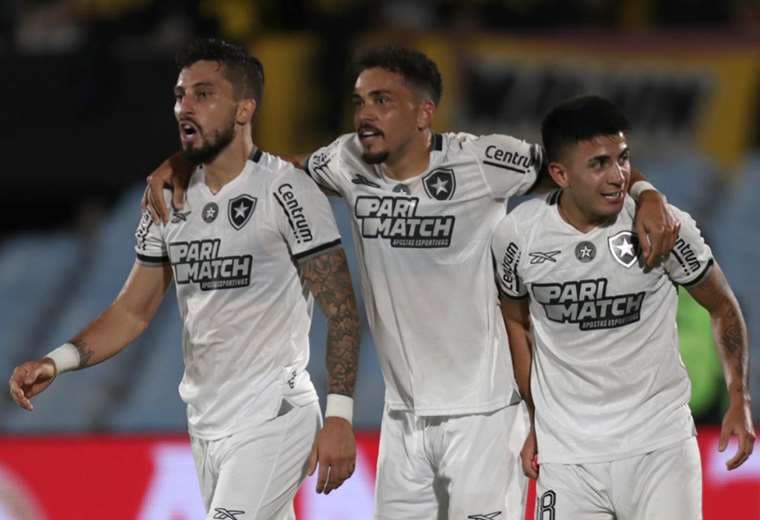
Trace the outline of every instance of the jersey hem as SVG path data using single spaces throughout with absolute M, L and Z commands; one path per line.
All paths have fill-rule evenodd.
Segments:
M 313 248 L 294 255 L 293 254 L 293 259 L 300 262 L 310 257 L 315 256 L 328 250 L 334 248 L 341 246 L 341 239 L 339 238 L 334 240 L 317 246 Z
M 213 441 L 236 434 L 250 428 L 264 423 L 276 417 L 276 415 L 270 416 L 263 414 L 258 415 L 252 415 L 244 420 L 232 426 L 216 431 L 205 431 L 188 426 L 188 433 L 191 437 L 207 441 Z M 283 396 L 282 399 L 287 401 L 295 407 L 302 407 L 310 405 L 315 402 L 319 402 L 319 399 L 315 392 L 313 398 L 293 400 L 287 398 L 287 396 Z
M 454 408 L 446 407 L 429 407 L 419 408 L 409 407 L 400 402 L 387 402 L 386 406 L 391 411 L 397 411 L 408 412 L 418 416 L 442 416 L 465 415 L 471 415 L 492 412 L 508 406 L 516 405 L 522 400 L 518 397 L 515 401 L 515 396 L 516 392 L 513 391 L 513 395 L 508 399 L 502 399 L 494 401 L 478 406 L 463 406 Z
M 669 438 L 661 442 L 638 447 L 619 454 L 610 454 L 585 457 L 584 456 L 574 457 L 556 457 L 548 456 L 544 453 L 541 454 L 541 462 L 551 464 L 587 464 L 609 462 L 621 460 L 642 455 L 647 453 L 669 448 L 696 436 L 695 432 L 691 432 L 687 435 L 681 435 Z

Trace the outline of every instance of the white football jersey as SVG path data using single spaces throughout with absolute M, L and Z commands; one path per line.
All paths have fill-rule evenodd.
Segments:
M 544 199 L 531 200 L 517 207 L 498 224 L 494 237 L 493 249 L 501 291 L 511 297 L 529 297 L 534 341 L 531 389 L 536 409 L 536 429 L 541 462 L 573 464 L 616 460 L 662 448 L 695 435 L 689 404 L 691 386 L 679 352 L 676 322 L 677 284 L 687 286 L 701 280 L 712 264 L 712 256 L 691 216 L 673 207 L 683 227 L 675 247 L 659 267 L 644 270 L 636 236 L 632 231 L 636 203 L 628 197 L 614 223 L 582 233 L 566 222 L 558 213 L 559 190 Z
M 494 227 L 505 213 L 505 200 L 511 195 L 522 194 L 534 184 L 541 159 L 541 148 L 503 135 L 477 137 L 466 134 L 433 135 L 429 168 L 417 177 L 399 182 L 385 176 L 381 165 L 369 165 L 361 159 L 361 146 L 355 134 L 347 134 L 309 156 L 307 171 L 320 185 L 342 196 L 350 209 L 368 319 L 386 383 L 386 403 L 391 409 L 411 411 L 420 416 L 464 414 L 491 411 L 518 401 L 504 325 L 500 313 L 489 246 Z
M 178 390 L 187 407 L 190 434 L 200 438 L 216 439 L 240 430 L 253 421 L 276 416 L 283 397 L 298 405 L 318 399 L 306 369 L 309 355 L 308 335 L 313 303 L 309 290 L 301 284 L 297 261 L 340 244 L 339 234 L 328 201 L 311 180 L 288 163 L 272 155 L 257 150 L 252 154 L 241 173 L 215 194 L 206 186 L 203 167 L 197 168 L 190 180 L 185 206 L 180 210 L 172 210 L 169 224 L 155 224 L 146 212 L 136 232 L 138 261 L 148 264 L 171 262 L 183 329 L 184 374 Z

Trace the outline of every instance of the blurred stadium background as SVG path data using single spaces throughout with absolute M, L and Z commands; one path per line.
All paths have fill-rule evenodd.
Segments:
M 633 121 L 633 160 L 672 202 L 696 217 L 740 299 L 751 331 L 751 354 L 760 358 L 760 301 L 757 297 L 760 254 L 760 6 L 756 0 L 709 1 L 705 0 L 476 0 L 472 1 L 228 0 L 5 0 L 0 3 L 0 93 L 0 147 L 5 158 L 0 243 L 0 375 L 7 378 L 16 363 L 39 356 L 68 339 L 113 299 L 133 262 L 133 238 L 145 176 L 178 146 L 172 113 L 175 51 L 192 37 L 213 35 L 247 44 L 265 63 L 265 98 L 254 138 L 261 147 L 277 153 L 307 152 L 350 129 L 351 57 L 368 45 L 392 42 L 419 47 L 438 62 L 444 77 L 444 100 L 437 116 L 438 131 L 502 132 L 537 141 L 540 116 L 557 101 L 584 92 L 602 93 L 621 104 Z M 117 358 L 87 371 L 61 377 L 28 414 L 16 407 L 7 396 L 0 400 L 0 519 L 81 519 L 100 518 L 174 520 L 204 518 L 186 439 L 185 414 L 176 390 L 181 374 L 180 325 L 172 291 L 148 331 Z M 699 424 L 704 473 L 705 519 L 760 518 L 760 455 L 732 474 L 722 469 L 726 457 L 715 449 L 725 396 L 720 365 L 714 352 L 707 315 L 682 291 L 679 321 L 683 355 L 694 384 L 692 407 Z M 365 323 L 355 422 L 360 434 L 359 470 L 344 488 L 326 498 L 303 491 L 296 502 L 302 519 L 371 519 L 373 475 L 384 389 L 374 348 Z M 313 328 L 311 374 L 324 399 L 324 322 L 318 315 Z M 356 272 L 346 211 L 341 201 L 333 201 L 352 267 Z M 760 371 L 751 377 L 755 418 L 760 417 Z

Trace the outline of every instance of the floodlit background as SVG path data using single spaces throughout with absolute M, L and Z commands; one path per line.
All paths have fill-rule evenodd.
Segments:
M 298 1 L 6 0 L 0 2 L 0 142 L 4 187 L 0 195 L 0 380 L 8 377 L 16 363 L 42 355 L 71 337 L 115 297 L 134 259 L 133 238 L 145 176 L 179 146 L 173 117 L 174 53 L 192 37 L 213 35 L 245 44 L 265 63 L 265 97 L 253 138 L 261 148 L 277 153 L 306 153 L 350 130 L 351 59 L 364 47 L 394 42 L 422 49 L 438 63 L 444 78 L 444 96 L 435 130 L 509 134 L 537 141 L 540 118 L 552 105 L 569 96 L 592 92 L 608 96 L 623 107 L 635 127 L 631 135 L 633 162 L 677 205 L 695 216 L 741 301 L 750 330 L 752 356 L 760 357 L 760 305 L 756 267 L 760 262 L 760 39 L 760 7 L 756 1 L 554 0 L 395 1 L 303 0 Z M 170 293 L 148 332 L 115 359 L 83 372 L 63 375 L 37 402 L 34 414 L 23 412 L 7 397 L 0 399 L 0 519 L 99 519 L 110 503 L 115 511 L 109 518 L 202 519 L 177 387 L 181 374 L 180 328 L 174 295 Z M 720 365 L 714 352 L 707 315 L 682 291 L 679 312 L 680 345 L 694 385 L 692 408 L 700 426 L 705 482 L 705 520 L 733 517 L 760 518 L 760 455 L 732 474 L 722 471 L 714 437 L 726 400 Z M 384 389 L 374 347 L 365 324 L 355 423 L 361 434 L 360 469 L 347 488 L 325 498 L 303 493 L 298 500 L 300 519 L 370 519 L 376 446 Z M 324 321 L 318 315 L 313 326 L 311 374 L 324 398 Z M 351 262 L 354 258 L 346 207 L 337 199 L 333 203 Z M 760 417 L 760 371 L 751 376 L 755 418 Z M 100 490 L 102 504 L 92 498 L 91 488 Z

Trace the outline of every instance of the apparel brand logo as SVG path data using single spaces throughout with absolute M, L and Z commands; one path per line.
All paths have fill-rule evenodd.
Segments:
M 214 509 L 214 513 L 213 520 L 238 520 L 238 516 L 246 513 L 242 510 L 234 510 L 218 507 Z
M 555 263 L 557 263 L 556 257 L 562 252 L 558 250 L 553 251 L 545 252 L 529 252 L 530 264 L 542 264 L 548 261 Z

